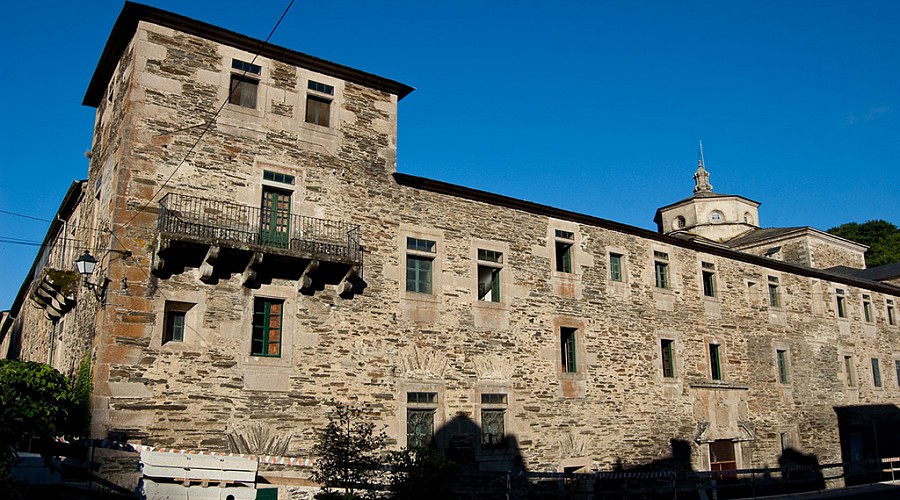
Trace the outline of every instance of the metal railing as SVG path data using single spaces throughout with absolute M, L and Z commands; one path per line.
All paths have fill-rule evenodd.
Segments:
M 173 193 L 169 193 L 160 200 L 158 231 L 199 239 L 212 240 L 223 245 L 272 248 L 338 259 L 348 259 L 354 262 L 362 261 L 362 249 L 360 243 L 360 226 L 342 222 L 297 215 L 275 214 L 269 210 L 222 201 Z

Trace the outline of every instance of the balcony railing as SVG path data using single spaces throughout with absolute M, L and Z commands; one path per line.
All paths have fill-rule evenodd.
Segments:
M 161 233 L 168 233 L 213 244 L 238 247 L 281 249 L 288 254 L 299 254 L 358 262 L 362 262 L 362 250 L 360 244 L 360 226 L 341 222 L 296 215 L 274 214 L 269 210 L 222 201 L 202 198 L 169 192 L 160 202 L 158 229 Z

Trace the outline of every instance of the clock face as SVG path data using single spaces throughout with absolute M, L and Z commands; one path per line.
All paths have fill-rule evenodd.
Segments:
M 710 214 L 710 221 L 714 223 L 718 223 L 724 221 L 724 215 L 721 211 L 715 210 Z

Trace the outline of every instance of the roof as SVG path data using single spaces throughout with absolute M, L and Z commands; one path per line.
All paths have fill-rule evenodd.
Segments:
M 398 172 L 392 175 L 399 185 L 416 189 L 455 197 L 554 218 L 565 220 L 633 235 L 671 245 L 779 271 L 856 286 L 896 296 L 900 294 L 900 287 L 856 276 L 779 261 L 735 250 L 722 246 L 703 243 L 701 239 L 683 239 L 597 217 L 479 190 Z
M 805 227 L 787 227 L 785 228 L 760 228 L 749 231 L 727 241 L 727 246 L 734 247 L 748 245 L 769 239 L 775 238 L 788 235 L 792 233 L 802 231 Z
M 709 191 L 710 192 L 698 192 L 689 197 L 662 207 L 658 208 L 656 214 L 658 218 L 662 211 L 684 204 L 691 202 L 698 199 L 732 198 L 737 198 L 745 201 L 757 207 L 761 204 L 761 203 L 739 195 L 722 194 Z
M 880 281 L 900 278 L 900 263 L 894 263 L 865 269 L 859 269 L 842 266 L 828 269 L 831 271 L 856 277 L 876 281 Z
M 272 44 L 180 15 L 145 5 L 131 2 L 126 2 L 113 27 L 84 97 L 82 104 L 97 108 L 107 87 L 116 65 L 135 33 L 139 22 L 144 21 L 200 37 L 253 53 L 257 53 L 261 56 L 308 69 L 348 81 L 397 95 L 399 101 L 415 89 L 402 83 L 305 54 Z

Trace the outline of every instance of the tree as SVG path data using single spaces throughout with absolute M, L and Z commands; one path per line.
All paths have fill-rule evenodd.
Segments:
M 6 462 L 13 458 L 19 447 L 29 439 L 48 440 L 56 436 L 66 434 L 71 430 L 69 417 L 75 414 L 72 393 L 67 379 L 59 372 L 48 365 L 34 362 L 2 359 L 0 363 L 0 461 Z
M 390 491 L 394 500 L 414 500 L 422 497 L 426 491 L 430 500 L 450 500 L 455 498 L 453 490 L 459 471 L 458 466 L 453 462 L 447 460 L 433 448 L 405 448 L 399 451 L 391 452 L 389 458 L 391 469 Z
M 312 478 L 323 486 L 323 492 L 315 497 L 321 499 L 356 499 L 364 496 L 373 497 L 381 464 L 381 455 L 385 447 L 386 435 L 383 431 L 375 432 L 375 424 L 363 420 L 363 412 L 356 408 L 339 403 L 333 403 L 328 424 L 324 429 L 319 430 L 313 452 L 317 458 Z M 343 489 L 343 496 L 337 493 L 332 489 Z
M 895 225 L 883 220 L 871 220 L 861 224 L 854 222 L 844 224 L 827 230 L 828 233 L 869 246 L 869 250 L 865 252 L 866 266 L 871 267 L 900 262 L 900 229 Z

